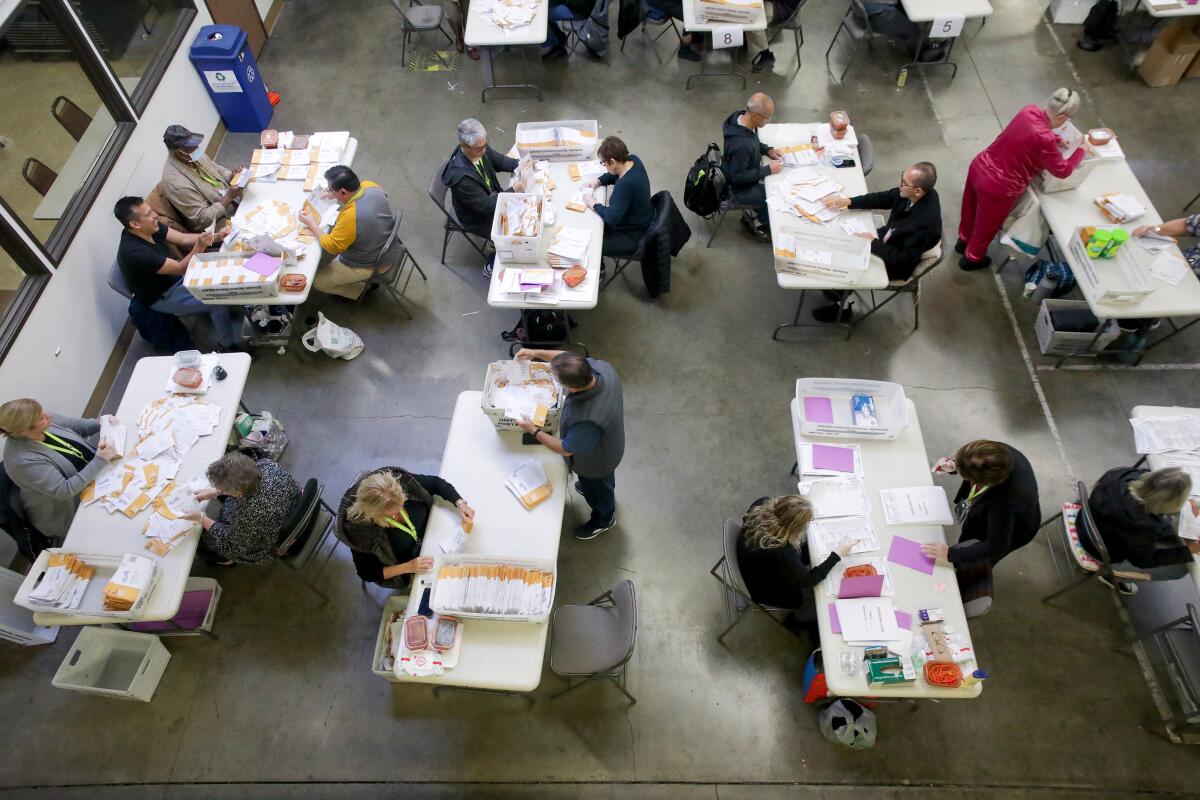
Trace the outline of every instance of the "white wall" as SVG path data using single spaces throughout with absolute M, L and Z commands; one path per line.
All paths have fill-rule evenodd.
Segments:
M 273 3 L 273 0 L 255 0 L 255 4 L 258 12 L 261 19 L 265 21 Z
M 107 274 L 115 256 L 121 228 L 111 212 L 116 200 L 127 194 L 145 195 L 158 182 L 166 153 L 161 137 L 166 126 L 175 122 L 210 136 L 220 119 L 186 53 L 198 28 L 212 22 L 204 3 L 198 3 L 198 14 L 138 124 L 57 269 L 6 357 L 0 364 L 0 401 L 29 395 L 59 413 L 78 415 L 86 406 L 127 317 L 127 301 L 107 287 Z

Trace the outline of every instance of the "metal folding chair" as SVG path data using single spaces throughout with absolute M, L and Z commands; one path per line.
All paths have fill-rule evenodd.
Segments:
M 842 81 L 856 57 L 859 49 L 858 44 L 865 41 L 872 56 L 879 64 L 882 70 L 886 71 L 887 67 L 874 46 L 874 40 L 883 36 L 872 29 L 864 4 L 862 0 L 851 0 L 849 7 L 841 19 L 838 28 L 827 49 L 825 56 L 828 70 L 832 73 L 832 68 L 830 62 L 830 54 L 843 29 L 855 41 L 851 55 L 838 81 Z M 863 19 L 859 22 L 858 16 Z
M 306 483 L 299 503 L 281 528 L 276 551 L 280 562 L 303 584 L 322 600 L 322 607 L 329 602 L 329 598 L 317 588 L 316 584 L 337 547 L 337 539 L 329 550 L 311 582 L 304 579 L 300 572 L 326 543 L 337 515 L 322 497 L 323 487 L 314 477 Z M 326 518 L 319 528 L 317 524 L 321 511 L 325 512 Z
M 1163 721 L 1168 738 L 1178 727 L 1200 722 L 1200 618 L 1195 604 L 1187 603 L 1185 615 L 1148 631 L 1131 640 L 1128 644 L 1140 646 L 1147 661 L 1146 677 L 1155 683 L 1157 694 L 1165 703 Z M 1165 673 L 1171 692 L 1165 691 L 1159 673 Z M 1152 653 L 1148 647 L 1151 642 L 1156 646 L 1157 653 Z
M 674 18 L 658 9 L 650 7 L 643 2 L 642 7 L 643 14 L 641 23 L 639 27 L 643 40 L 647 38 L 651 39 L 649 46 L 659 64 L 663 63 L 656 46 L 659 39 L 666 34 L 668 29 L 674 32 L 679 42 L 682 43 L 682 35 Z M 648 37 L 646 30 L 649 25 L 661 26 L 662 30 L 652 37 Z M 625 44 L 629 37 L 621 40 L 620 52 L 623 52 Z
M 729 212 L 736 211 L 740 212 L 755 211 L 760 207 L 758 204 L 748 204 L 739 202 L 730 195 L 730 197 L 721 201 L 718 211 L 708 217 L 704 218 L 712 225 L 714 218 L 716 223 L 712 228 L 712 232 L 709 239 L 706 244 L 706 247 L 710 247 L 721 227 L 725 217 Z
M 784 19 L 771 24 L 773 31 L 769 34 L 772 39 L 781 31 L 792 31 L 797 62 L 796 71 L 801 68 L 801 47 L 804 42 L 803 28 L 800 19 L 800 11 L 808 0 L 801 0 L 790 14 Z
M 555 610 L 551 620 L 550 643 L 550 667 L 555 674 L 567 678 L 567 688 L 552 696 L 556 699 L 594 680 L 610 680 L 633 705 L 638 700 L 626 689 L 627 666 L 635 648 L 637 629 L 636 596 L 633 582 L 623 580 L 587 605 L 564 605 Z M 585 677 L 580 683 L 571 684 L 572 677 Z
M 914 331 L 919 328 L 919 311 L 921 280 L 943 262 L 945 258 L 944 243 L 940 242 L 934 247 L 924 253 L 912 276 L 906 280 L 890 281 L 887 289 L 869 290 L 871 308 L 857 319 L 852 324 L 858 324 L 902 294 L 909 294 L 913 297 Z M 875 298 L 875 291 L 888 292 L 889 296 L 878 304 Z
M 728 518 L 723 521 L 722 534 L 723 554 L 710 570 L 710 574 L 723 584 L 727 626 L 717 635 L 717 641 L 722 643 L 725 636 L 751 612 L 760 612 L 786 630 L 790 630 L 775 613 L 788 611 L 777 607 L 760 604 L 753 600 L 744 582 L 737 559 L 737 542 L 742 532 L 741 520 L 734 518 Z
M 450 159 L 448 159 L 437 166 L 431 178 L 427 188 L 427 194 L 445 217 L 444 226 L 443 247 L 441 257 L 441 263 L 445 265 L 445 258 L 448 241 L 454 233 L 461 234 L 476 251 L 486 260 L 487 254 L 485 250 L 487 242 L 482 246 L 476 243 L 472 234 L 463 227 L 453 210 L 453 206 L 446 203 L 446 198 L 449 188 L 442 181 L 442 175 Z
M 441 4 L 427 6 L 411 2 L 406 10 L 398 0 L 388 0 L 401 16 L 403 34 L 401 63 L 403 67 L 408 67 L 407 47 L 411 37 L 428 32 L 439 32 L 445 37 L 450 45 L 454 45 L 455 39 L 442 28 L 445 12 Z M 451 66 L 438 52 L 436 47 L 431 47 L 432 56 L 447 67 Z

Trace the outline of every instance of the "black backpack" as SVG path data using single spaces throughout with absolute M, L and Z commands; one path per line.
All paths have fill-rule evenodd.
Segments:
M 565 342 L 568 338 L 570 328 L 575 326 L 573 322 L 564 310 L 529 310 L 524 317 L 525 326 L 520 320 L 511 331 L 502 331 L 501 338 L 506 341 L 512 342 L 545 344 Z
M 609 9 L 609 0 L 597 0 L 589 17 L 580 22 L 573 22 L 571 25 L 579 39 L 594 56 L 603 58 L 608 50 L 609 42 L 609 27 L 608 23 Z
M 726 177 L 721 167 L 721 149 L 714 143 L 709 143 L 705 153 L 695 161 L 686 178 L 683 196 L 685 207 L 702 217 L 709 217 L 719 210 L 721 201 L 727 196 L 728 190 Z
M 1098 0 L 1090 10 L 1083 24 L 1083 32 L 1085 36 L 1093 40 L 1099 41 L 1111 39 L 1114 33 L 1120 12 L 1120 7 L 1117 0 Z

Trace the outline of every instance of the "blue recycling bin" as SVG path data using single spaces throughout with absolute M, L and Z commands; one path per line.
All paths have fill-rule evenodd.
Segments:
M 246 33 L 235 26 L 223 25 L 209 25 L 201 28 L 191 46 L 189 56 L 228 130 L 236 132 L 256 132 L 267 128 L 274 112 L 255 59 L 248 49 Z

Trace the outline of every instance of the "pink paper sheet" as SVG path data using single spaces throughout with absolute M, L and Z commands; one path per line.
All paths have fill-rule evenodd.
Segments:
M 826 397 L 807 397 L 803 398 L 804 416 L 808 422 L 823 423 L 828 423 L 832 424 L 834 421 L 831 399 Z
M 813 468 L 825 470 L 835 470 L 841 472 L 854 473 L 854 450 L 848 447 L 814 444 L 812 450 Z
M 889 561 L 929 575 L 933 573 L 935 561 L 922 553 L 920 543 L 902 536 L 897 535 L 892 537 L 891 543 L 887 557 Z

